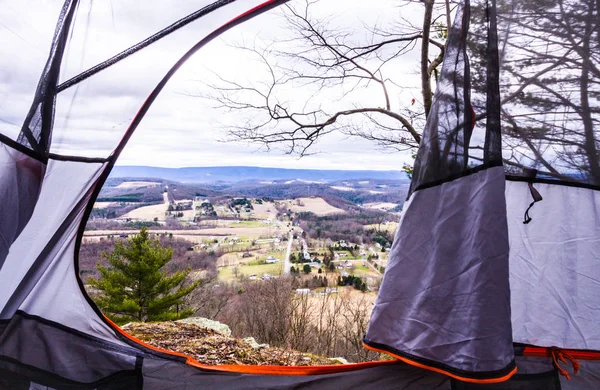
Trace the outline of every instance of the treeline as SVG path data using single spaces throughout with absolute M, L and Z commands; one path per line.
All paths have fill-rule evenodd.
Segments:
M 103 187 L 97 199 L 98 202 L 139 202 L 143 203 L 162 202 L 164 189 L 161 185 L 156 186 L 150 186 L 139 188 L 119 188 L 107 186 Z
M 396 187 L 385 190 L 390 191 L 380 194 L 374 194 L 365 189 L 357 189 L 357 191 L 342 191 L 331 188 L 331 183 L 321 184 L 291 183 L 293 184 L 274 184 L 255 186 L 241 187 L 233 187 L 222 190 L 245 196 L 254 197 L 269 197 L 281 199 L 316 196 L 328 199 L 326 201 L 336 207 L 340 206 L 330 203 L 329 199 L 337 199 L 354 204 L 361 204 L 373 202 L 382 202 L 403 203 L 407 193 L 407 186 L 399 183 Z
M 189 267 L 193 270 L 204 270 L 210 275 L 216 275 L 216 261 L 222 253 L 218 250 L 216 251 L 192 251 L 194 243 L 180 238 L 175 238 L 170 234 L 156 234 L 162 246 L 167 247 L 171 247 L 173 252 L 172 260 L 165 267 L 167 271 L 172 272 L 185 269 Z M 79 253 L 79 263 L 80 273 L 84 280 L 88 276 L 98 277 L 96 266 L 98 262 L 107 265 L 101 255 L 103 252 L 107 253 L 112 251 L 116 240 L 123 240 L 126 238 L 116 237 L 110 237 L 97 240 L 83 239 Z
M 391 237 L 386 236 L 386 232 L 382 233 L 374 229 L 365 230 L 364 225 L 380 224 L 385 221 L 394 220 L 395 216 L 381 212 L 364 210 L 359 213 L 350 213 L 336 214 L 325 216 L 318 216 L 310 212 L 305 212 L 297 213 L 293 223 L 298 224 L 306 234 L 307 238 L 314 239 L 337 241 L 343 240 L 357 244 L 370 244 L 373 242 L 379 242 L 381 236 L 385 236 L 384 241 L 391 242 Z

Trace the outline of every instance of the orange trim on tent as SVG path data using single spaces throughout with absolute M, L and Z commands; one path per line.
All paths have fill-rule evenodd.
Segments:
M 600 360 L 600 352 L 592 351 L 587 351 L 567 349 L 561 349 L 561 350 L 567 353 L 574 358 L 580 360 Z M 540 347 L 525 347 L 523 351 L 523 356 L 542 357 L 552 357 L 552 348 Z
M 220 372 L 226 372 L 246 374 L 277 375 L 305 376 L 314 375 L 320 375 L 347 372 L 391 364 L 397 363 L 397 360 L 393 361 L 388 360 L 349 364 L 320 366 L 265 366 L 243 365 L 212 365 L 202 364 L 188 355 L 182 353 L 166 350 L 149 344 L 129 334 L 123 330 L 106 316 L 104 316 L 107 322 L 117 331 L 123 336 L 134 342 L 152 350 L 174 356 L 185 358 L 188 365 L 199 368 L 209 370 Z
M 322 375 L 347 372 L 392 364 L 397 364 L 398 360 L 390 360 L 348 364 L 338 365 L 314 366 L 264 366 L 242 365 L 207 365 L 200 363 L 191 358 L 186 364 L 196 367 L 221 372 L 226 372 L 246 374 L 275 375 L 299 376 Z
M 442 369 L 426 365 L 392 353 L 388 351 L 381 349 L 375 348 L 363 343 L 364 347 L 370 350 L 387 354 L 403 362 L 416 367 L 436 372 L 450 377 L 461 381 L 466 382 L 480 384 L 489 384 L 503 382 L 511 378 L 517 371 L 517 366 L 508 374 L 498 378 L 478 379 L 469 378 L 458 375 Z

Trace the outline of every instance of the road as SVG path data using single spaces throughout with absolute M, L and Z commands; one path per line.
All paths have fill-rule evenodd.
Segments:
M 284 275 L 288 275 L 290 274 L 291 266 L 290 259 L 292 243 L 293 243 L 293 230 L 290 230 L 288 241 L 288 245 L 284 261 Z
M 374 267 L 375 266 L 368 261 L 366 260 L 363 261 L 372 269 L 380 275 L 383 275 L 378 269 Z

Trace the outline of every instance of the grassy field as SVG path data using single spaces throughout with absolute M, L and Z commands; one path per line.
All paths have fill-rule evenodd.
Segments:
M 95 202 L 93 207 L 97 209 L 102 209 L 106 208 L 110 205 L 116 202 Z
M 158 186 L 162 184 L 157 182 L 139 181 L 127 181 L 121 183 L 114 188 L 127 188 L 127 189 L 131 188 L 152 187 Z
M 134 220 L 153 221 L 156 217 L 158 220 L 165 221 L 165 212 L 167 211 L 169 203 L 167 193 L 163 193 L 163 203 L 158 205 L 146 206 L 138 208 L 122 216 L 121 218 L 129 218 Z
M 331 186 L 330 188 L 341 191 L 355 191 L 355 189 L 350 187 L 340 186 Z
M 327 203 L 324 199 L 320 198 L 299 198 L 296 200 L 286 201 L 286 205 L 294 212 L 311 212 L 315 214 L 320 216 L 333 214 L 338 213 L 343 213 L 344 210 L 334 207 Z M 298 199 L 302 205 L 298 205 Z
M 273 203 L 271 202 L 264 202 L 261 204 L 255 204 L 251 205 L 253 206 L 254 217 L 260 219 L 268 219 L 275 220 L 277 212 Z
M 165 220 L 165 213 L 167 210 L 167 205 L 163 203 L 163 204 L 147 206 L 141 207 L 131 211 L 121 217 L 124 219 L 129 218 L 134 220 L 153 221 L 155 217 L 159 220 Z
M 239 273 L 247 276 L 254 275 L 261 277 L 266 273 L 275 276 L 280 276 L 283 272 L 282 263 L 278 264 L 249 265 L 238 266 L 238 271 Z M 230 281 L 235 279 L 234 271 L 232 266 L 227 267 L 223 267 L 219 268 L 218 276 L 220 280 L 226 281 Z
M 387 202 L 377 202 L 373 203 L 365 203 L 363 206 L 368 208 L 382 210 L 386 211 L 394 208 L 398 206 L 398 204 Z

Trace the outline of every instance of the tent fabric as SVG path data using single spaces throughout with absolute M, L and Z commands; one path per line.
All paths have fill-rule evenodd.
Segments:
M 481 379 L 506 376 L 515 370 L 510 319 L 510 291 L 508 281 L 508 236 L 504 195 L 504 172 L 502 167 L 494 167 L 433 187 L 414 192 L 404 208 L 401 221 L 390 252 L 390 257 L 365 338 L 365 343 L 394 353 L 409 360 L 444 370 L 459 377 Z M 486 242 L 491 235 L 493 240 Z
M 495 2 L 477 0 L 473 1 L 468 0 L 459 6 L 447 41 L 442 70 L 438 80 L 435 95 L 415 161 L 409 196 L 416 190 L 439 184 L 467 174 L 474 169 L 502 165 L 500 135 L 500 114 L 499 105 L 492 100 L 499 96 L 498 47 L 495 26 L 496 11 Z M 474 46 L 483 52 L 477 57 L 479 66 L 472 70 L 469 60 L 470 46 Z M 479 74 L 480 85 L 472 86 L 471 72 Z M 479 30 L 484 30 L 484 35 L 472 33 Z M 477 106 L 478 101 L 482 107 Z
M 599 195 L 600 57 L 600 4 L 595 0 L 463 0 L 457 9 L 433 103 L 416 158 L 413 179 L 365 340 L 366 347 L 393 355 L 399 361 L 301 369 L 285 367 L 208 367 L 180 354 L 163 351 L 131 338 L 105 318 L 84 290 L 76 259 L 86 221 L 100 190 L 121 152 L 171 77 L 194 54 L 225 31 L 286 2 L 282 0 L 199 0 L 194 8 L 174 7 L 135 32 L 133 41 L 114 40 L 103 46 L 93 26 L 120 18 L 119 8 L 104 3 L 67 0 L 62 4 L 43 4 L 57 24 L 40 26 L 50 50 L 46 59 L 24 52 L 15 54 L 36 65 L 38 82 L 25 81 L 33 96 L 17 121 L 0 106 L 0 389 L 40 388 L 63 389 L 263 388 L 526 389 L 594 389 L 600 387 L 600 336 L 596 324 L 600 321 L 598 260 L 600 252 Z M 147 85 L 147 98 L 134 93 L 113 127 L 95 127 L 94 116 L 101 115 L 106 95 L 103 81 L 143 66 L 156 85 Z M 89 137 L 106 135 L 97 155 L 82 155 L 74 133 L 80 131 Z M 162 45 L 173 48 L 173 61 L 147 66 L 145 56 Z M 582 365 L 578 375 L 566 364 L 553 362 L 553 347 L 563 348 Z M 89 113 L 90 128 L 82 128 L 72 115 Z M 18 53 L 19 45 L 0 35 L 0 42 Z M 183 39 L 192 47 L 178 48 L 173 44 Z M 83 58 L 73 54 L 76 47 L 85 48 Z M 154 2 L 143 8 L 152 13 Z
M 506 181 L 507 216 L 509 227 L 510 257 L 510 279 L 513 337 L 514 341 L 519 343 L 577 349 L 600 350 L 600 330 L 597 324 L 600 317 L 600 306 L 597 301 L 600 294 L 600 269 L 597 262 L 600 248 L 600 191 L 584 188 L 535 182 L 535 187 L 544 199 L 534 204 L 529 213 L 533 221 L 523 224 L 524 213 L 531 203 L 530 191 L 527 182 Z
M 2 215 L 2 224 L 0 224 L 0 270 L 8 254 L 9 248 L 27 224 L 33 212 L 39 193 L 42 178 L 46 168 L 44 163 L 6 145 L 1 145 L 0 156 L 0 197 L 3 201 L 0 205 L 0 215 Z
M 501 157 L 499 106 L 492 101 L 499 94 L 497 44 L 495 30 L 496 6 L 492 3 L 467 1 L 458 10 L 449 37 L 442 70 L 415 164 L 410 196 L 404 207 L 364 343 L 391 352 L 407 361 L 436 369 L 466 380 L 506 380 L 516 371 L 512 341 L 509 275 L 508 229 L 506 219 L 505 180 Z M 477 123 L 474 102 L 478 98 L 471 95 L 471 69 L 467 50 L 469 42 L 482 48 L 483 53 L 495 53 L 480 64 L 479 71 L 485 74 L 483 85 L 477 92 L 485 110 L 485 124 Z M 486 32 L 483 36 L 470 33 L 480 29 Z M 478 13 L 471 11 L 479 7 L 486 11 Z

